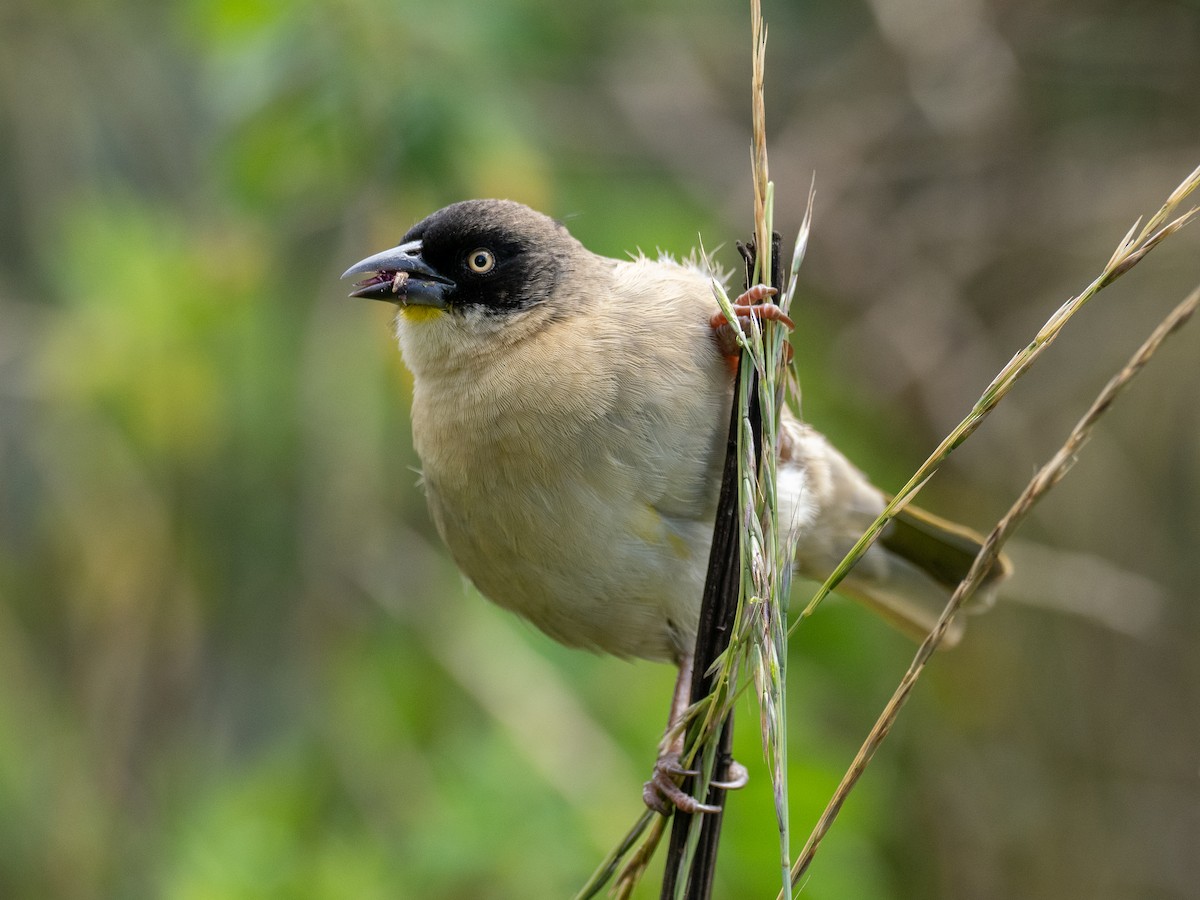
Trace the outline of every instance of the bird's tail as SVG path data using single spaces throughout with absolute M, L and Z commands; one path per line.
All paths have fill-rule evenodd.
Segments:
M 901 631 L 920 641 L 932 630 L 951 595 L 965 576 L 982 544 L 982 537 L 970 529 L 913 507 L 908 507 L 898 513 L 886 527 L 863 561 L 851 571 L 835 590 L 863 603 Z M 1009 574 L 1011 567 L 1007 559 L 1002 556 L 986 577 L 970 605 L 976 608 L 990 604 L 997 584 Z M 954 645 L 961 635 L 964 626 L 959 616 L 946 634 L 945 644 Z

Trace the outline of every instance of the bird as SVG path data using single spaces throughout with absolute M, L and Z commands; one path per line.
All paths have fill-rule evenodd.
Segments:
M 651 809 L 711 810 L 680 789 L 678 721 L 684 711 L 733 396 L 736 349 L 714 295 L 712 273 L 694 258 L 607 258 L 587 250 L 559 221 L 512 200 L 480 199 L 452 203 L 418 222 L 392 247 L 353 264 L 341 277 L 357 279 L 350 296 L 396 304 L 395 335 L 412 380 L 412 433 L 430 516 L 456 565 L 486 598 L 522 617 L 561 644 L 614 655 L 673 663 L 678 669 L 667 734 L 643 797 Z M 818 431 L 785 409 L 780 426 L 779 515 L 795 539 L 795 572 L 823 581 L 890 499 Z M 896 516 L 836 591 L 868 606 L 918 640 L 929 631 L 980 547 L 980 537 L 969 529 L 909 506 Z M 738 298 L 738 313 L 790 321 L 769 302 L 771 290 L 759 286 Z M 734 788 L 746 778 L 740 767 L 721 783 Z M 991 575 L 992 586 L 1008 573 L 1005 561 Z

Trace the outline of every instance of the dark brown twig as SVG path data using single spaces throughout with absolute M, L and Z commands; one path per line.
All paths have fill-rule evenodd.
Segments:
M 728 646 L 735 618 L 741 581 L 737 438 L 740 424 L 737 403 L 733 402 L 731 410 L 724 467 L 695 648 L 690 702 L 694 704 L 708 696 L 713 688 L 712 665 Z M 719 812 L 702 814 L 701 830 L 688 873 L 685 896 L 690 900 L 706 900 L 710 898 L 723 816 L 725 790 L 710 789 L 706 802 L 719 808 Z M 663 900 L 675 897 L 692 823 L 692 815 L 679 810 L 674 816 L 661 894 Z M 761 462 L 762 424 L 757 375 L 753 377 L 749 406 L 756 469 Z M 715 770 L 719 779 L 732 762 L 732 720 L 732 715 L 722 723 Z M 737 245 L 746 263 L 746 288 L 753 283 L 756 260 L 755 243 Z M 780 235 L 774 234 L 772 238 L 772 261 L 771 284 L 779 284 Z M 682 786 L 686 793 L 695 795 L 695 777 L 687 777 Z

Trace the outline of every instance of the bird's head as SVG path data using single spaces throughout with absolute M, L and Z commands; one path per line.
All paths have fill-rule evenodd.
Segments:
M 461 319 L 499 318 L 550 302 L 564 274 L 583 250 L 560 223 L 519 203 L 505 200 L 469 200 L 445 207 L 413 226 L 395 247 L 366 258 L 348 269 L 342 277 L 360 276 L 350 296 L 382 300 L 397 304 L 406 318 L 425 320 L 445 314 Z

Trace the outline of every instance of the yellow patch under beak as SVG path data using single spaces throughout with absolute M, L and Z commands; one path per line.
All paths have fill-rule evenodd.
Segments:
M 440 316 L 444 311 L 436 307 L 424 305 L 407 305 L 400 308 L 401 314 L 410 322 L 425 322 Z

